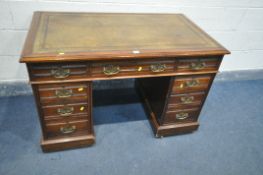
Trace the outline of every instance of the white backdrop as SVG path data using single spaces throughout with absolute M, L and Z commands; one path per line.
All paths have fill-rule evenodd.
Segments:
M 183 13 L 187 16 L 218 41 L 233 53 L 230 56 L 226 56 L 220 68 L 220 71 L 231 71 L 238 70 L 259 69 L 263 69 L 263 0 L 193 0 L 117 0 L 0 0 L 0 82 L 7 81 L 27 81 L 27 73 L 24 65 L 18 63 L 19 57 L 32 16 L 34 11 L 72 11 L 95 12 L 142 12 L 165 13 Z

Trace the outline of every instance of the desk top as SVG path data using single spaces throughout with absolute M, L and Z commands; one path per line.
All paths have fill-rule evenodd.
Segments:
M 219 55 L 228 54 L 229 52 L 183 15 L 181 14 L 138 14 L 116 13 L 80 13 L 58 12 L 35 12 L 20 61 L 23 62 L 40 62 L 63 61 L 98 60 L 117 59 L 122 59 L 133 58 L 131 59 L 162 57 L 193 55 Z

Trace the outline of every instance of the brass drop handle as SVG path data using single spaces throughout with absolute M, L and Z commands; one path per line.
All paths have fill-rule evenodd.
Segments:
M 186 81 L 185 84 L 186 87 L 194 87 L 199 85 L 201 83 L 197 80 L 189 80 L 191 81 Z
M 165 71 L 166 67 L 166 65 L 164 64 L 152 64 L 151 66 L 150 64 L 150 69 L 151 71 L 156 73 L 157 72 L 161 72 Z
M 181 102 L 185 104 L 192 103 L 194 99 L 194 96 L 184 96 L 180 98 Z
M 103 73 L 106 75 L 111 75 L 118 74 L 120 71 L 120 67 L 115 65 L 109 64 L 110 65 L 105 65 L 103 68 Z
M 201 61 L 197 62 L 193 62 L 188 66 L 193 70 L 200 70 L 205 68 L 206 67 L 206 63 L 204 62 L 199 62 Z
M 59 108 L 57 109 L 57 113 L 62 116 L 67 116 L 73 113 L 74 111 L 74 107 L 69 107 L 65 106 L 67 107 Z
M 73 91 L 70 89 L 59 89 L 61 90 L 56 90 L 55 93 L 58 98 L 64 98 L 71 97 L 73 95 Z
M 189 117 L 189 114 L 185 112 L 181 112 L 181 113 L 176 114 L 176 119 L 181 120 L 185 119 Z
M 52 74 L 54 78 L 61 79 L 68 77 L 70 74 L 70 69 L 58 68 L 56 69 L 52 69 L 51 72 L 51 76 Z
M 61 133 L 65 134 L 69 134 L 75 132 L 76 130 L 76 126 L 74 125 L 67 125 L 60 128 Z

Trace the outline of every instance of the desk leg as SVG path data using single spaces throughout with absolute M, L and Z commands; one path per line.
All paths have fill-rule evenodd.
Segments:
M 45 84 L 40 84 L 32 85 L 33 91 L 37 106 L 43 137 L 41 141 L 41 147 L 44 152 L 56 151 L 92 145 L 95 141 L 95 135 L 93 130 L 92 111 L 92 82 L 79 82 L 75 83 L 67 83 Z M 63 91 L 63 93 L 68 92 L 72 94 L 58 94 L 58 92 L 62 92 L 60 89 L 67 89 Z
M 167 108 L 171 94 L 171 90 L 173 85 L 174 77 L 160 77 L 158 78 L 144 78 L 136 80 L 136 86 L 140 95 L 141 95 L 146 111 L 154 133 L 156 137 L 168 136 L 171 135 L 187 133 L 197 130 L 199 125 L 197 121 L 181 123 L 179 122 L 163 123 L 167 112 Z

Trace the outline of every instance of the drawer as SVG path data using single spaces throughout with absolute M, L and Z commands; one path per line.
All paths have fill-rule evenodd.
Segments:
M 71 122 L 67 122 L 56 124 L 46 124 L 46 133 L 49 137 L 54 136 L 68 136 L 85 130 L 90 131 L 90 125 L 88 120 L 83 120 L 81 121 Z
M 191 109 L 186 109 L 182 110 L 170 111 L 166 112 L 166 114 L 164 118 L 163 123 L 182 123 L 193 122 L 197 121 L 199 113 L 199 108 L 193 108 Z
M 57 81 L 85 78 L 89 73 L 87 63 L 64 63 L 54 64 L 56 63 L 49 64 L 44 63 L 40 64 L 31 64 L 27 67 L 30 73 L 30 77 L 31 81 L 42 81 L 59 80 Z
M 195 93 L 191 93 L 181 94 L 171 95 L 168 104 L 168 111 L 171 110 L 182 109 L 196 107 L 201 105 L 203 101 L 205 96 L 205 92 L 193 92 Z
M 78 115 L 74 115 L 58 116 L 54 116 L 44 117 L 44 121 L 46 125 L 55 124 L 65 123 L 70 122 L 76 122 L 86 120 L 90 120 L 90 118 L 88 114 L 80 114 Z
M 38 89 L 39 97 L 40 95 L 40 102 L 43 106 L 50 105 L 59 104 L 78 103 L 82 102 L 86 103 L 89 98 L 90 92 L 90 83 L 59 83 L 57 84 L 48 84 L 36 85 Z
M 221 62 L 221 58 L 178 58 L 176 64 L 177 72 L 186 72 L 211 71 L 217 71 L 219 67 Z
M 91 69 L 91 75 L 94 77 L 107 77 L 118 76 L 139 75 L 153 75 L 160 74 L 171 73 L 175 71 L 175 61 L 174 59 L 170 59 L 168 60 L 152 60 L 132 61 L 121 61 L 101 62 L 97 62 L 92 64 Z
M 74 115 L 87 114 L 88 112 L 88 104 L 86 103 L 77 103 L 73 104 L 67 104 L 61 105 L 43 106 L 42 109 L 43 113 L 45 118 L 57 116 L 66 117 Z
M 206 91 L 208 88 L 214 76 L 215 75 L 201 75 L 195 76 L 197 75 L 190 75 L 192 76 L 188 76 L 176 77 L 174 80 L 172 91 L 173 94 L 176 94 L 188 92 L 202 91 Z

